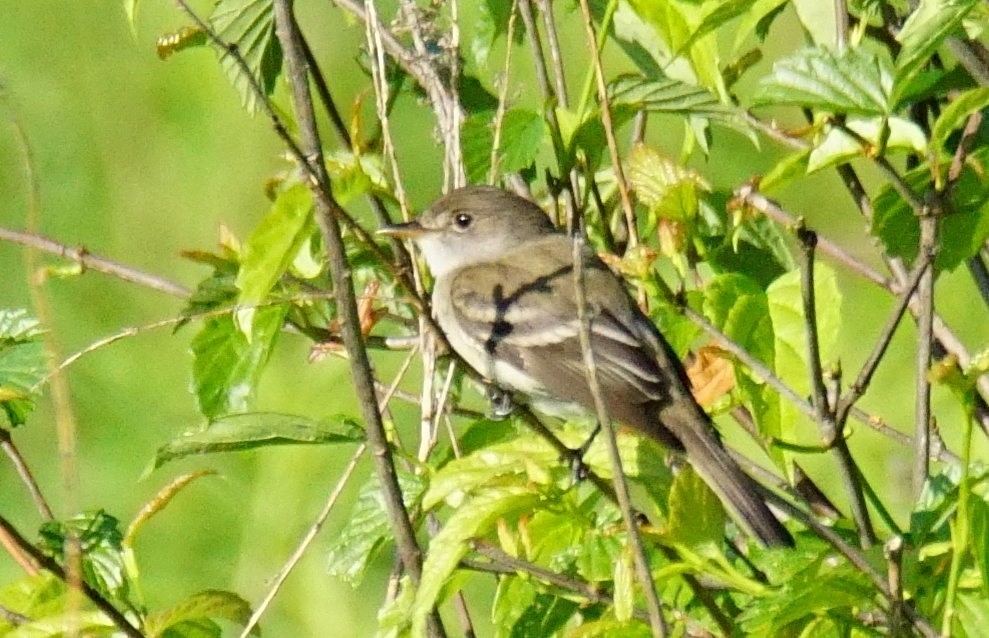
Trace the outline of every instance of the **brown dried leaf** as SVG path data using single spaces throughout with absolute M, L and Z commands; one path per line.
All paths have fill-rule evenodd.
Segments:
M 723 350 L 716 346 L 708 345 L 701 348 L 694 357 L 692 362 L 686 371 L 691 382 L 693 395 L 700 405 L 709 406 L 732 390 L 736 383 L 733 365 Z

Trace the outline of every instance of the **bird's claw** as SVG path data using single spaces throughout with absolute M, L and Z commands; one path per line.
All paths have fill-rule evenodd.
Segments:
M 511 393 L 495 385 L 488 385 L 486 388 L 486 395 L 489 402 L 489 415 L 491 419 L 498 421 L 503 420 L 512 414 L 514 410 L 514 405 Z

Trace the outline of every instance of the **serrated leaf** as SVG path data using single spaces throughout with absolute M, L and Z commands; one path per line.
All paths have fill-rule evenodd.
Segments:
M 499 518 L 523 512 L 528 512 L 535 508 L 540 498 L 525 486 L 513 485 L 508 487 L 487 489 L 475 495 L 454 512 L 443 527 L 432 539 L 422 570 L 422 575 L 412 608 L 413 634 L 423 635 L 426 618 L 436 603 L 441 590 L 467 551 L 469 540 L 487 532 Z
M 42 571 L 32 575 L 9 581 L 0 588 L 0 607 L 30 619 L 40 620 L 64 611 L 67 588 L 64 582 L 48 572 Z M 6 638 L 15 627 L 12 619 L 0 614 L 0 634 Z
M 95 638 L 104 636 L 110 638 L 119 635 L 115 625 L 106 615 L 99 611 L 79 610 L 75 610 L 67 612 L 54 614 L 19 625 L 13 630 L 4 634 L 4 638 L 58 638 L 72 634 Z
M 955 613 L 956 613 L 954 626 L 956 633 L 959 627 L 964 631 L 964 635 L 970 638 L 975 638 L 984 635 L 986 628 L 989 624 L 989 598 L 980 594 L 965 592 L 959 592 L 956 597 Z
M 633 112 L 641 110 L 652 113 L 678 114 L 713 121 L 733 129 L 752 139 L 754 135 L 742 116 L 742 112 L 732 105 L 726 104 L 719 100 L 717 96 L 704 87 L 657 75 L 649 78 L 632 74 L 625 74 L 618 77 L 608 84 L 609 99 L 614 108 L 627 109 Z
M 41 336 L 43 331 L 38 320 L 31 316 L 24 309 L 0 310 L 0 407 L 13 427 L 24 424 L 28 415 L 34 408 L 36 399 L 39 395 L 36 388 L 45 377 L 47 370 L 45 353 Z
M 82 577 L 89 585 L 114 601 L 126 601 L 129 588 L 128 576 L 124 567 L 122 542 L 123 536 L 119 528 L 119 521 L 102 509 L 77 515 L 64 521 L 50 521 L 42 524 L 40 531 L 40 549 L 64 565 L 67 539 L 72 538 L 78 542 L 81 552 Z
M 547 131 L 546 125 L 541 115 L 532 111 L 520 109 L 510 109 L 505 114 L 502 125 L 499 153 L 500 157 L 499 167 L 502 172 L 512 172 L 519 171 L 530 166 L 535 160 Z
M 628 176 L 629 182 L 638 199 L 660 218 L 678 221 L 690 221 L 696 216 L 698 207 L 697 189 L 709 191 L 711 187 L 697 172 L 676 163 L 653 149 L 638 143 L 629 154 L 628 165 Z
M 245 245 L 235 283 L 239 291 L 238 304 L 243 309 L 238 312 L 238 324 L 247 337 L 251 339 L 253 318 L 256 313 L 256 306 L 266 299 L 269 293 L 288 268 L 308 235 L 306 231 L 312 210 L 312 200 L 310 190 L 303 184 L 297 184 L 278 194 L 271 208 L 251 234 Z
M 393 537 L 392 529 L 379 481 L 375 475 L 363 485 L 345 526 L 331 548 L 328 558 L 328 573 L 342 578 L 354 587 L 360 585 L 367 568 L 383 546 L 390 542 Z M 405 473 L 398 473 L 399 482 L 406 508 L 413 509 L 420 503 L 425 486 L 421 477 Z
M 302 416 L 274 413 L 245 413 L 229 415 L 213 420 L 203 429 L 182 434 L 157 450 L 152 466 L 155 470 L 166 462 L 187 456 L 236 451 L 243 451 L 272 445 L 357 443 L 363 441 L 363 432 L 359 425 L 348 417 L 340 416 L 323 419 L 314 419 Z
M 463 495 L 486 485 L 500 476 L 526 474 L 527 480 L 541 479 L 544 484 L 547 476 L 533 476 L 526 471 L 558 465 L 559 453 L 542 438 L 531 436 L 521 436 L 504 443 L 488 446 L 473 453 L 451 461 L 441 468 L 431 479 L 429 488 L 423 498 L 423 509 L 428 510 L 455 495 Z
M 273 2 L 269 0 L 219 0 L 209 19 L 212 27 L 223 41 L 235 47 L 266 97 L 272 95 L 282 64 L 282 51 L 275 33 Z M 241 96 L 244 109 L 253 114 L 258 111 L 261 99 L 255 92 L 251 83 L 233 57 L 226 50 L 218 51 L 221 64 L 229 79 Z
M 844 114 L 872 116 L 889 116 L 892 110 L 891 96 L 893 88 L 893 77 L 889 62 L 883 57 L 863 48 L 850 49 L 840 57 L 825 47 L 805 49 L 775 62 L 771 74 L 763 78 L 756 93 L 755 103 L 766 105 L 792 105 Z
M 705 554 L 710 551 L 716 551 L 724 536 L 725 514 L 719 499 L 692 467 L 688 465 L 683 468 L 675 478 L 669 494 L 668 505 L 669 510 L 667 535 L 673 543 L 686 546 L 692 550 Z
M 193 390 L 199 412 L 208 418 L 213 419 L 232 413 L 248 411 L 260 374 L 269 357 L 281 329 L 287 309 L 284 305 L 258 308 L 253 320 L 252 338 L 250 342 L 235 326 L 232 317 L 226 315 L 206 320 L 204 326 L 191 342 L 191 349 L 194 355 L 193 370 Z
M 989 106 L 989 88 L 982 87 L 967 91 L 959 95 L 944 108 L 932 127 L 930 144 L 933 151 L 947 150 L 945 145 L 950 135 L 957 129 L 961 128 L 970 115 Z
M 493 143 L 493 133 L 492 124 L 494 116 L 494 111 L 484 111 L 469 115 L 461 125 L 462 152 L 469 183 L 486 183 L 491 163 L 491 150 Z
M 172 637 L 174 629 L 188 623 L 196 623 L 204 620 L 223 619 L 244 627 L 252 614 L 250 604 L 235 593 L 219 590 L 206 590 L 190 596 L 170 608 L 150 614 L 144 624 L 144 633 L 150 638 Z M 260 635 L 260 629 L 256 624 L 251 631 L 251 635 Z M 190 634 L 180 631 L 178 635 L 185 636 Z
M 920 0 L 916 8 L 907 19 L 896 37 L 902 46 L 896 60 L 898 78 L 901 82 L 909 78 L 928 62 L 931 56 L 949 35 L 960 27 L 965 17 L 972 8 L 978 4 L 978 0 Z

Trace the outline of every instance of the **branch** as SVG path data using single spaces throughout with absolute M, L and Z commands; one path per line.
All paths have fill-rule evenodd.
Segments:
M 934 273 L 933 262 L 938 239 L 938 218 L 935 211 L 926 208 L 920 217 L 921 236 L 917 262 L 930 265 L 923 272 L 917 287 L 917 299 L 918 305 L 917 318 L 916 385 L 915 406 L 914 463 L 912 477 L 914 496 L 919 497 L 928 476 L 930 451 L 931 409 L 931 385 L 928 372 L 932 363 L 934 299 Z
M 314 197 L 318 223 L 327 249 L 343 338 L 349 357 L 351 372 L 365 427 L 368 444 L 371 450 L 401 560 L 414 583 L 421 579 L 422 556 L 408 512 L 405 507 L 379 408 L 369 359 L 363 343 L 352 278 L 339 223 L 346 215 L 333 197 L 322 154 L 322 149 L 309 88 L 309 81 L 301 35 L 294 18 L 291 0 L 275 0 L 276 33 L 285 55 L 286 74 L 292 93 L 300 133 L 306 152 L 300 158 L 300 167 L 315 177 L 310 184 Z M 446 635 L 435 611 L 429 618 L 428 632 L 433 636 Z
M 11 461 L 20 478 L 27 488 L 43 519 L 49 521 L 54 519 L 53 513 L 30 469 L 20 452 L 13 442 L 10 431 L 0 426 L 0 445 Z
M 158 276 L 150 274 L 90 252 L 83 246 L 72 247 L 34 233 L 17 231 L 0 227 L 0 239 L 25 246 L 75 262 L 81 269 L 97 271 L 154 290 L 177 297 L 186 298 L 191 294 L 187 288 Z
M 667 633 L 667 626 L 662 614 L 662 610 L 636 520 L 618 446 L 615 430 L 598 382 L 596 363 L 590 340 L 590 318 L 588 314 L 588 303 L 584 277 L 584 262 L 583 249 L 586 245 L 581 232 L 573 235 L 573 262 L 574 286 L 578 315 L 580 343 L 586 372 L 586 379 L 593 398 L 596 414 L 606 442 L 613 471 L 613 484 L 632 548 L 637 576 L 646 598 L 650 624 L 654 636 L 665 637 Z M 586 8 L 586 0 L 581 0 L 582 4 Z

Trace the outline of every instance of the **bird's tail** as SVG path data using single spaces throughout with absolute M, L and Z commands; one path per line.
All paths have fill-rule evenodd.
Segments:
M 769 509 L 760 495 L 754 480 L 743 471 L 716 437 L 709 419 L 702 409 L 692 401 L 676 400 L 660 412 L 661 421 L 681 443 L 692 466 L 717 495 L 739 524 L 766 546 L 793 546 L 793 538 Z

